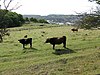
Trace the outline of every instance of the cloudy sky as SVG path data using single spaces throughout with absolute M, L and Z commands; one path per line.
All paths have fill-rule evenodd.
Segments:
M 92 2 L 93 3 L 89 2 L 87 1 L 89 0 L 15 0 L 14 2 L 16 1 L 19 2 L 19 6 L 21 4 L 22 5 L 19 9 L 15 10 L 14 11 L 23 15 L 26 14 L 41 15 L 57 14 L 66 14 L 64 15 L 69 14 L 75 14 L 76 12 L 80 13 L 81 12 L 85 12 L 86 11 L 87 12 L 91 10 L 93 8 L 95 8 L 96 4 Z M 16 3 L 12 3 L 14 4 Z

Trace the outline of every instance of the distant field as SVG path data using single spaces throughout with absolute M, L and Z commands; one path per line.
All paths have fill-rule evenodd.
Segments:
M 79 32 L 74 32 L 74 33 L 69 29 L 74 28 L 70 26 L 66 26 L 48 25 L 40 26 L 36 24 L 32 25 L 33 24 L 29 25 L 28 24 L 22 27 L 12 28 L 10 30 L 10 36 L 5 36 L 4 38 L 4 42 L 2 43 L 0 43 L 0 75 L 93 75 L 100 74 L 100 30 L 87 30 L 79 29 Z M 51 45 L 50 44 L 46 44 L 44 43 L 47 37 L 62 36 L 65 35 L 67 38 L 67 49 L 65 49 L 61 46 L 63 45 L 56 45 L 55 50 L 53 50 Z M 28 37 L 32 37 L 33 45 L 32 44 L 33 48 L 31 49 L 30 49 L 28 44 L 26 47 L 26 49 L 23 49 L 21 44 L 17 40 L 23 38 L 27 33 Z

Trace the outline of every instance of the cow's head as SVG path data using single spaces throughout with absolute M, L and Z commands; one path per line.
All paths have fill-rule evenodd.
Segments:
M 50 38 L 47 38 L 45 42 L 46 43 L 50 43 Z
M 25 39 L 19 39 L 18 41 L 23 44 L 24 40 Z

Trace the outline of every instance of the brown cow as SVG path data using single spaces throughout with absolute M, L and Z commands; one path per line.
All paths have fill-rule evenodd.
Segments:
M 63 37 L 59 37 L 47 38 L 47 39 L 45 43 L 49 43 L 53 45 L 53 49 L 54 49 L 56 44 L 62 44 L 63 42 L 63 47 L 66 48 L 66 36 L 61 36 Z
M 75 28 L 70 29 L 74 32 L 75 31 L 79 32 L 78 31 L 78 30 L 79 29 Z

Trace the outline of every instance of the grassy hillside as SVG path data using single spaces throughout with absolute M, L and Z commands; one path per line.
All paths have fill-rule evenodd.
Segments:
M 16 28 L 11 28 L 10 34 L 12 35 L 8 36 L 5 36 L 4 38 L 4 42 L 2 43 L 0 43 L 0 75 L 93 75 L 100 74 L 100 30 L 84 30 L 80 29 L 79 32 L 72 33 L 70 29 L 73 27 L 67 26 L 62 26 L 58 27 L 54 25 L 55 26 L 47 26 L 47 25 L 40 27 L 42 26 L 25 25 L 27 26 Z M 67 38 L 67 49 L 65 49 L 61 46 L 63 45 L 56 45 L 55 50 L 53 50 L 51 45 L 50 44 L 46 44 L 44 43 L 47 37 L 62 36 L 65 35 Z M 28 44 L 26 47 L 26 49 L 23 49 L 21 44 L 17 40 L 23 38 L 27 33 L 28 37 L 32 37 L 33 41 L 33 47 L 34 48 L 30 49 Z

